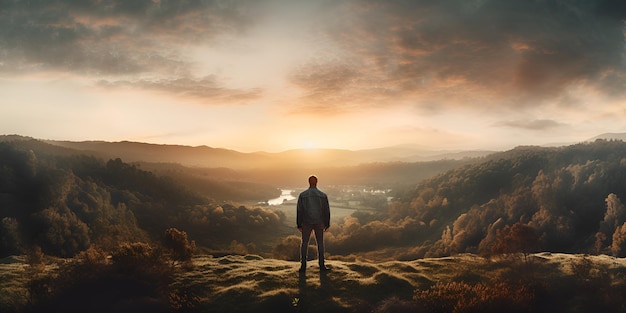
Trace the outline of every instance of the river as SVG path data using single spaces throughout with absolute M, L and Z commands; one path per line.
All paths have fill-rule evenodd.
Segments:
M 282 205 L 285 201 L 291 201 L 297 199 L 291 194 L 293 190 L 291 189 L 281 189 L 281 194 L 278 198 L 271 199 L 266 202 L 270 205 Z
M 295 189 L 281 189 L 281 194 L 279 197 L 268 200 L 267 204 L 274 207 L 274 209 L 277 209 L 286 213 L 288 219 L 291 223 L 291 219 L 295 219 L 296 209 L 296 204 L 294 200 L 298 199 L 291 194 Z M 334 219 L 338 218 L 342 218 L 351 214 L 358 210 L 358 209 L 334 206 L 332 202 L 330 203 L 331 209 L 331 215 Z

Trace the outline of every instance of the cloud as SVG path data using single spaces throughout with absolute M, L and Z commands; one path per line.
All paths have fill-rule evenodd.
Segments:
M 238 103 L 259 98 L 262 94 L 261 89 L 242 90 L 226 88 L 222 86 L 217 78 L 213 76 L 209 76 L 201 78 L 191 78 L 187 77 L 168 79 L 168 78 L 149 80 L 145 79 L 130 81 L 121 80 L 117 81 L 107 81 L 103 80 L 99 82 L 100 86 L 115 88 L 121 88 L 128 87 L 158 91 L 168 93 L 176 96 L 197 98 L 207 100 L 220 100 L 218 104 L 229 103 Z
M 624 54 L 624 8 L 609 1 L 590 1 L 573 3 L 569 1 L 502 1 L 492 0 L 470 1 L 460 0 L 411 2 L 370 0 L 341 2 L 333 9 L 334 18 L 325 19 L 325 31 L 346 53 L 352 67 L 350 80 L 359 84 L 342 84 L 340 89 L 328 89 L 325 98 L 347 94 L 352 95 L 351 101 L 371 102 L 373 94 L 376 101 L 397 100 L 399 96 L 422 101 L 426 103 L 439 102 L 447 105 L 480 106 L 538 106 L 547 100 L 558 99 L 568 92 L 568 88 L 583 85 L 617 97 L 624 96 L 626 65 Z M 307 95 L 315 94 L 317 85 L 312 84 Z M 372 92 L 357 92 L 358 88 Z
M 171 75 L 173 70 L 188 71 L 189 65 L 179 51 L 179 44 L 207 41 L 221 33 L 236 33 L 245 28 L 249 20 L 237 7 L 238 2 L 170 1 L 53 1 L 15 1 L 3 4 L 0 13 L 0 52 L 3 56 L 0 71 L 7 72 L 41 71 L 64 71 L 94 74 L 117 75 L 164 71 Z
M 356 95 L 362 92 L 357 78 L 361 76 L 359 73 L 359 69 L 347 63 L 336 63 L 330 62 L 325 64 L 317 64 L 311 63 L 300 66 L 292 71 L 289 78 L 291 82 L 303 90 L 304 94 L 298 103 L 300 108 L 295 111 L 304 112 L 310 114 L 316 114 L 339 113 L 346 108 L 355 105 L 352 101 Z M 343 104 L 337 107 L 337 103 Z
M 67 72 L 110 81 L 112 86 L 119 85 L 153 89 L 162 88 L 165 92 L 209 98 L 226 91 L 210 89 L 212 84 L 202 77 L 213 74 L 232 80 L 231 73 L 219 73 L 220 63 L 214 60 L 215 67 L 201 68 L 191 51 L 199 46 L 230 51 L 229 43 L 254 38 L 247 47 L 254 53 L 256 39 L 270 47 L 283 46 L 271 40 L 303 41 L 302 46 L 315 46 L 308 56 L 285 56 L 292 68 L 286 80 L 303 92 L 298 101 L 288 101 L 296 111 L 335 113 L 359 110 L 365 107 L 382 108 L 410 104 L 436 114 L 452 107 L 491 108 L 503 106 L 534 107 L 563 98 L 575 87 L 595 91 L 607 97 L 620 98 L 626 95 L 626 66 L 624 46 L 624 24 L 626 9 L 619 1 L 605 0 L 574 2 L 564 0 L 546 1 L 450 0 L 430 1 L 376 0 L 327 1 L 313 4 L 309 1 L 182 1 L 124 0 L 98 1 L 51 0 L 47 1 L 14 1 L 0 3 L 0 73 Z M 258 90 L 227 91 L 229 96 L 256 97 Z M 273 37 L 278 31 L 293 28 L 299 37 Z M 189 88 L 181 87 L 183 82 L 192 84 Z
M 258 98 L 262 92 L 258 89 L 252 88 L 241 90 L 225 87 L 216 74 L 196 78 L 195 68 L 198 64 L 187 55 L 185 47 L 210 43 L 217 37 L 224 35 L 236 36 L 247 28 L 253 19 L 242 7 L 240 1 L 212 2 L 194 0 L 188 1 L 57 1 L 18 1 L 1 4 L 0 15 L 0 72 L 9 75 L 42 72 L 64 72 L 94 79 L 100 86 L 144 89 L 158 91 L 178 96 L 232 103 Z
M 552 128 L 562 127 L 564 125 L 560 123 L 553 120 L 543 119 L 537 119 L 535 120 L 516 120 L 504 121 L 494 124 L 495 126 L 499 127 L 503 126 L 506 127 L 519 128 L 529 130 L 544 130 Z

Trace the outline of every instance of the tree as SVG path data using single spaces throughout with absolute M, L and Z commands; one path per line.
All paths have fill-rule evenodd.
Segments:
M 626 257 L 626 223 L 625 223 L 618 227 L 617 227 L 612 237 L 611 251 L 614 256 L 619 257 Z
M 511 226 L 506 226 L 502 229 L 498 230 L 496 235 L 497 239 L 492 248 L 492 252 L 496 254 L 507 254 L 522 253 L 525 262 L 528 262 L 528 255 L 533 252 L 537 251 L 539 247 L 539 239 L 534 228 L 525 224 L 518 223 Z
M 164 247 L 168 250 L 170 254 L 173 261 L 180 261 L 187 262 L 191 261 L 194 251 L 196 247 L 195 241 L 188 242 L 187 233 L 176 228 L 170 228 L 165 231 L 162 242 Z

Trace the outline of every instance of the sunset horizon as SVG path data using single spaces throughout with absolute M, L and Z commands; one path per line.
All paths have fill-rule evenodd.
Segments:
M 415 144 L 438 150 L 507 150 L 520 145 L 540 145 L 579 142 L 604 133 L 626 132 L 626 50 L 624 43 L 626 8 L 619 2 L 600 0 L 580 3 L 511 1 L 289 1 L 273 0 L 251 1 L 186 2 L 58 1 L 14 1 L 0 6 L 0 134 L 17 134 L 41 139 L 78 141 L 103 140 L 218 147 L 245 152 L 322 148 L 357 150 L 408 144 Z
M 109 140 L 93 138 L 89 139 L 75 138 L 61 139 L 53 138 L 37 137 L 21 134 L 0 134 L 0 136 L 8 137 L 27 138 L 49 142 L 60 142 L 83 143 L 97 142 L 114 144 L 117 143 L 131 143 L 152 145 L 159 146 L 176 146 L 194 148 L 208 147 L 207 148 L 230 150 L 241 153 L 268 153 L 272 154 L 283 153 L 291 151 L 322 151 L 327 150 L 350 151 L 356 152 L 361 151 L 400 148 L 428 153 L 433 153 L 437 152 L 446 153 L 480 151 L 488 151 L 497 152 L 506 151 L 525 146 L 552 147 L 567 146 L 581 143 L 588 142 L 596 137 L 609 140 L 624 140 L 621 138 L 626 137 L 626 132 L 613 132 L 567 142 L 552 142 L 518 143 L 511 145 L 460 148 L 458 147 L 452 147 L 432 146 L 409 142 L 386 145 L 356 147 L 350 148 L 342 146 L 318 146 L 312 142 L 306 142 L 301 146 L 287 147 L 280 149 L 271 150 L 259 145 L 251 149 L 239 149 L 228 146 L 213 146 L 209 144 L 197 143 L 184 144 L 186 143 L 152 141 L 148 140 L 142 141 L 138 140 L 118 139 L 113 139 Z

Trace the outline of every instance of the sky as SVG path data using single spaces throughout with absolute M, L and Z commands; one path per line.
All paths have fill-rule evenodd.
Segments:
M 579 142 L 606 132 L 626 132 L 626 2 L 617 0 L 180 0 L 0 0 L 0 134 L 17 134 L 42 139 L 82 141 L 88 140 L 127 141 L 227 148 L 245 152 L 261 151 L 274 152 L 304 148 L 335 148 L 355 150 L 408 144 L 443 150 L 507 150 L 516 146 Z

